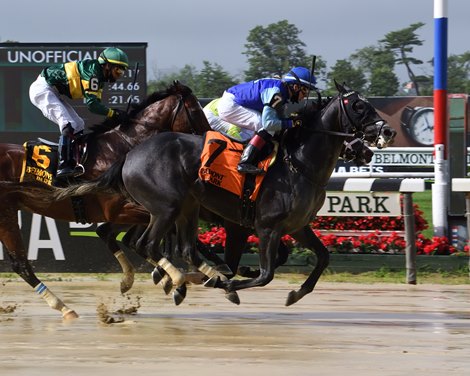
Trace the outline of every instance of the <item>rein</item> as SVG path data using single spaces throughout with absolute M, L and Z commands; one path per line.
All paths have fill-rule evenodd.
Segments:
M 357 131 L 356 127 L 353 122 L 344 104 L 344 97 L 341 93 L 338 97 L 340 113 L 339 112 L 340 123 L 342 123 L 341 116 L 344 113 L 349 126 L 353 129 L 354 133 L 341 132 L 324 129 L 320 129 L 302 128 L 314 133 L 321 133 L 333 136 L 352 138 L 351 142 L 344 141 L 344 151 L 341 156 L 344 158 L 348 150 L 352 150 L 352 146 L 357 142 L 365 143 L 364 142 L 365 135 L 363 131 Z M 308 169 L 303 163 L 293 158 L 286 148 L 284 148 L 285 155 L 284 160 L 288 166 L 290 171 L 294 173 L 300 173 L 311 185 L 318 184 L 309 177 L 308 177 L 306 173 Z M 364 128 L 373 123 L 371 122 L 363 125 Z M 349 92 L 346 96 L 350 95 Z M 379 131 L 378 135 L 380 135 Z

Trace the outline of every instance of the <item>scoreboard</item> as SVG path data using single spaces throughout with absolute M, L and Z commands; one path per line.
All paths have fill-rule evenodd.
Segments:
M 38 136 L 51 138 L 54 142 L 59 135 L 58 126 L 44 117 L 38 108 L 32 105 L 29 99 L 29 87 L 45 66 L 86 59 L 97 59 L 102 50 L 108 47 L 118 47 L 125 51 L 129 58 L 129 67 L 124 76 L 115 83 L 107 83 L 103 91 L 102 103 L 109 107 L 126 110 L 129 102 L 138 103 L 146 97 L 146 53 L 147 43 L 124 43 L 115 42 L 111 43 L 0 43 L 0 142 L 10 142 L 21 143 L 27 139 Z M 88 110 L 84 101 L 64 99 L 73 105 L 77 112 L 85 121 L 86 126 L 102 122 L 104 117 L 93 114 Z M 137 76 L 135 70 L 137 62 L 139 68 Z

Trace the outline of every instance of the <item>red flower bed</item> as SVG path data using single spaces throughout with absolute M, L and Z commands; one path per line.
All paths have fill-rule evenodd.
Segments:
M 397 217 L 318 217 L 310 224 L 316 234 L 327 248 L 333 253 L 405 254 L 406 240 L 394 231 L 404 231 L 404 223 L 403 216 Z M 451 245 L 446 237 L 434 237 L 430 239 L 425 238 L 420 232 L 429 226 L 423 217 L 423 213 L 415 204 L 415 228 L 417 235 L 416 244 L 417 254 L 430 255 L 449 255 L 459 251 Z M 224 227 L 213 227 L 207 231 L 200 231 L 199 239 L 202 243 L 221 250 L 225 245 L 226 234 Z M 366 230 L 371 232 L 354 236 L 340 236 L 330 233 L 323 236 L 318 230 L 362 230 Z M 247 252 L 254 252 L 257 248 L 259 240 L 255 235 L 250 235 L 248 239 L 248 247 Z M 298 245 L 292 237 L 285 235 L 281 240 L 293 250 L 297 249 Z M 469 247 L 465 246 L 464 252 L 469 254 Z M 387 234 L 382 234 L 382 231 L 387 231 Z

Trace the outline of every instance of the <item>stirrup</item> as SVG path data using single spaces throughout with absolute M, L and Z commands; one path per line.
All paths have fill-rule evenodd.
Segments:
M 83 165 L 81 164 L 77 164 L 74 170 L 75 172 L 75 177 L 77 177 L 83 175 L 85 173 L 85 169 Z

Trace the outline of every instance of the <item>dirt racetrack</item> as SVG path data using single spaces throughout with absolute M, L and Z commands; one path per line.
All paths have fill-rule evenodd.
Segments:
M 0 376 L 136 375 L 236 375 L 277 376 L 326 375 L 397 376 L 468 375 L 470 371 L 470 292 L 468 286 L 418 285 L 319 283 L 315 291 L 291 307 L 285 307 L 284 302 L 289 291 L 298 288 L 299 282 L 290 284 L 287 278 L 276 278 L 269 286 L 240 292 L 241 306 L 236 306 L 226 300 L 222 292 L 197 285 L 190 285 L 186 299 L 178 308 L 161 290 L 149 281 L 136 281 L 131 294 L 120 296 L 118 279 L 101 280 L 91 277 L 73 277 L 68 281 L 46 282 L 49 288 L 80 315 L 79 319 L 64 323 L 59 312 L 51 310 L 24 282 L 0 279 Z M 111 317 L 122 323 L 105 324 L 105 317 Z

